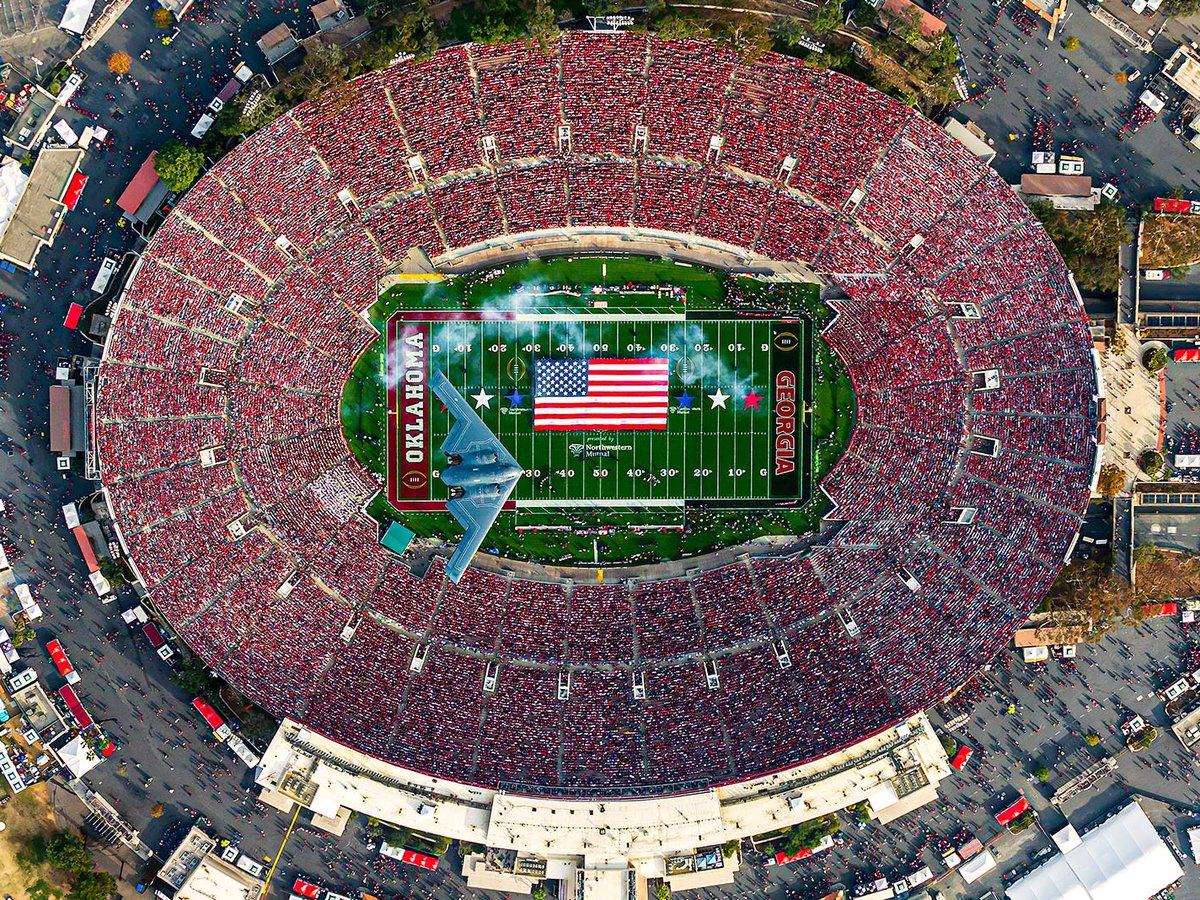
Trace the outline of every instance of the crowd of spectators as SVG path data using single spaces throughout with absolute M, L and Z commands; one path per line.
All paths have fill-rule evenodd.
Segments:
M 969 678 L 1045 593 L 1079 524 L 1095 466 L 1096 379 L 1080 301 L 1050 240 L 998 176 L 916 113 L 849 79 L 773 55 L 745 64 L 712 42 L 573 34 L 544 51 L 525 45 L 461 47 L 357 79 L 335 98 L 299 106 L 230 153 L 188 194 L 145 251 L 114 320 L 95 412 L 103 478 L 129 550 L 158 608 L 210 666 L 271 714 L 297 716 L 341 741 L 402 765 L 469 782 L 586 790 L 656 790 L 685 781 L 725 782 L 800 763 L 877 732 Z M 650 229 L 702 236 L 780 260 L 805 262 L 828 278 L 834 315 L 824 335 L 846 364 L 859 401 L 853 443 L 823 484 L 841 528 L 807 554 L 729 560 L 676 577 L 573 584 L 471 570 L 458 586 L 447 582 L 440 556 L 422 577 L 384 550 L 362 508 L 377 486 L 356 464 L 340 432 L 339 401 L 346 374 L 376 334 L 358 313 L 374 301 L 378 279 L 418 247 L 430 255 L 523 233 L 571 226 Z

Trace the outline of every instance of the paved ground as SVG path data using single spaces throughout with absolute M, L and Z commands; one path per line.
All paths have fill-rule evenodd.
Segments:
M 1160 619 L 1118 629 L 1094 645 L 1081 645 L 1078 664 L 1055 662 L 1032 669 L 1017 660 L 1015 652 L 1005 652 L 995 667 L 951 705 L 934 712 L 939 725 L 965 713 L 966 721 L 951 731 L 955 737 L 980 751 L 962 774 L 944 783 L 946 801 L 936 809 L 926 808 L 886 829 L 869 826 L 849 844 L 799 868 L 796 884 L 805 886 L 799 897 L 817 897 L 821 887 L 843 878 L 845 871 L 901 874 L 920 846 L 933 845 L 964 830 L 989 843 L 1002 833 L 991 816 L 1023 791 L 1037 809 L 1048 831 L 1061 826 L 1063 817 L 1082 829 L 1131 797 L 1149 798 L 1145 808 L 1157 825 L 1168 828 L 1200 811 L 1200 779 L 1192 783 L 1195 761 L 1169 733 L 1161 702 L 1151 691 L 1165 686 L 1182 666 L 1187 641 L 1177 622 Z M 992 848 L 1000 860 L 1000 869 L 968 894 L 959 876 L 944 877 L 935 887 L 949 897 L 980 896 L 985 889 L 999 890 L 1008 873 L 1027 870 L 1035 853 L 1051 844 L 1036 828 L 1018 839 L 1003 836 Z M 1117 776 L 1068 802 L 1059 812 L 1046 802 L 1053 789 L 1106 753 L 1119 753 Z M 1165 728 L 1150 750 L 1136 754 L 1122 752 L 1119 724 L 1137 713 Z M 1182 896 L 1198 896 L 1200 869 L 1189 862 Z M 1049 785 L 1037 785 L 1028 775 L 1043 763 L 1053 771 Z M 1088 748 L 1082 739 L 1090 732 L 1102 736 L 1098 748 Z M 923 859 L 935 862 L 928 850 Z
M 1184 277 L 1173 277 L 1160 281 L 1142 279 L 1140 287 L 1139 308 L 1143 314 L 1179 312 L 1200 313 L 1200 266 L 1191 267 Z
M 1139 505 L 1135 525 L 1135 544 L 1152 543 L 1161 548 L 1193 553 L 1200 552 L 1200 502 L 1185 506 Z
M 1125 335 L 1125 347 L 1121 353 L 1107 352 L 1100 358 L 1108 411 L 1105 462 L 1121 466 L 1129 484 L 1138 475 L 1137 458 L 1143 450 L 1157 446 L 1161 412 L 1161 402 L 1158 379 L 1149 375 L 1141 361 L 1143 353 L 1140 343 L 1128 326 L 1122 324 L 1116 326 Z
M 1039 24 L 1029 37 L 1014 24 L 1013 14 L 1021 7 L 1015 0 L 1006 0 L 998 10 L 986 0 L 938 0 L 931 7 L 951 25 L 962 51 L 969 80 L 989 93 L 979 101 L 960 104 L 958 116 L 975 120 L 994 141 L 999 153 L 993 165 L 1013 184 L 1029 166 L 1034 125 L 1040 116 L 1055 126 L 1054 143 L 1074 145 L 1087 164 L 1085 171 L 1097 181 L 1116 180 L 1126 203 L 1142 203 L 1178 185 L 1194 190 L 1198 185 L 1195 158 L 1159 118 L 1125 142 L 1118 138 L 1124 115 L 1146 84 L 1149 74 L 1161 69 L 1162 59 L 1130 47 L 1086 12 L 1082 4 L 1072 4 L 1058 40 L 1052 45 L 1045 40 L 1045 29 Z M 1148 74 L 1131 85 L 1116 85 L 1113 75 L 1131 65 Z M 1079 37 L 1082 47 L 1073 54 L 1064 53 L 1061 44 L 1069 34 Z M 1019 136 L 1010 142 L 1009 133 Z
M 1164 447 L 1170 454 L 1200 454 L 1200 366 L 1188 363 L 1172 363 L 1167 368 L 1165 377 L 1166 399 L 1166 421 L 1164 441 Z M 1191 471 L 1177 470 L 1176 476 L 1186 478 L 1192 475 L 1200 477 L 1200 469 Z M 1171 342 L 1173 346 L 1186 347 L 1190 342 Z

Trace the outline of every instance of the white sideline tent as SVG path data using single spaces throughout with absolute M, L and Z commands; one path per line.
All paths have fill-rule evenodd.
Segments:
M 1140 806 L 1134 801 L 1116 814 L 1075 840 L 1063 841 L 1072 848 L 1058 855 L 1005 890 L 1009 900 L 1044 900 L 1051 897 L 1061 900 L 1147 900 L 1179 879 L 1184 873 L 1175 856 L 1159 836 Z

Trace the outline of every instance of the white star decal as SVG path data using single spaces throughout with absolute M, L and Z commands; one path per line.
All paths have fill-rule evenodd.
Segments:
M 485 389 L 481 388 L 477 394 L 471 395 L 475 403 L 475 409 L 485 408 L 490 409 L 490 402 L 496 396 L 487 393 Z
M 710 400 L 712 405 L 710 408 L 715 408 L 719 407 L 726 410 L 726 402 L 729 398 L 729 395 L 725 394 L 719 387 L 715 393 L 707 395 Z

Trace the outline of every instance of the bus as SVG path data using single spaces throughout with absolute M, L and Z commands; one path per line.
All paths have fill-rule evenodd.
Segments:
M 91 290 L 97 294 L 103 294 L 107 288 L 118 265 L 117 259 L 110 257 L 106 257 L 103 261 L 97 274 L 91 286 Z

